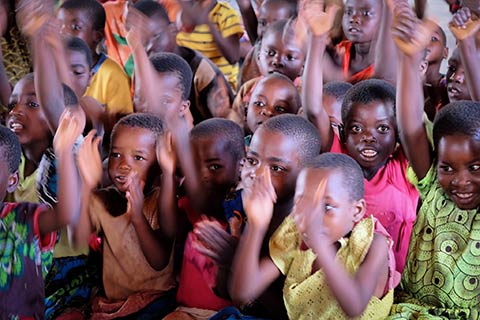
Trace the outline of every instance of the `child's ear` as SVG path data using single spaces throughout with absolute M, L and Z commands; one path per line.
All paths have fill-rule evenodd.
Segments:
M 19 182 L 19 174 L 17 170 L 16 172 L 11 174 L 8 179 L 8 183 L 7 190 L 8 193 L 11 193 L 16 189 Z
M 180 108 L 180 116 L 184 116 L 189 109 L 190 105 L 190 101 L 188 100 L 184 100 L 182 103 L 181 107 Z
M 366 210 L 366 201 L 363 199 L 359 199 L 361 200 L 355 201 L 354 208 L 355 212 L 353 216 L 354 220 L 355 223 L 361 220 L 365 214 Z
M 94 32 L 94 36 L 93 38 L 95 42 L 97 45 L 100 44 L 104 37 L 104 31 L 102 30 L 94 30 L 96 31 L 92 31 Z
M 449 48 L 447 47 L 445 47 L 443 51 L 443 53 L 442 57 L 445 59 L 447 59 L 449 54 Z

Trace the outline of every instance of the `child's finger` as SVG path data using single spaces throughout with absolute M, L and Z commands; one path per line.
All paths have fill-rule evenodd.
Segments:
M 268 194 L 273 203 L 275 203 L 277 199 L 277 197 L 272 182 L 270 170 L 267 168 L 264 173 L 264 182 L 267 189 Z

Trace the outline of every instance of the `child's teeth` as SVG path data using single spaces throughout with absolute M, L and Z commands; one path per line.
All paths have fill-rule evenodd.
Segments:
M 472 196 L 472 193 L 457 193 L 457 197 L 464 199 L 469 198 Z
M 376 151 L 372 150 L 363 150 L 362 153 L 364 156 L 369 157 L 374 157 L 377 153 Z

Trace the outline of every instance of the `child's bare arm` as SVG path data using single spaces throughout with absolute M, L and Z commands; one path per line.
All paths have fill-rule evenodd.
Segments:
M 242 194 L 244 209 L 247 215 L 248 223 L 244 232 L 241 237 L 233 262 L 232 269 L 232 277 L 230 285 L 230 295 L 235 302 L 243 304 L 251 301 L 260 296 L 271 283 L 280 276 L 280 271 L 269 257 L 260 257 L 260 251 L 272 217 L 274 204 L 276 197 L 271 181 L 269 169 L 267 169 L 257 177 L 254 172 L 242 176 L 246 177 L 246 181 L 243 182 L 245 187 Z
M 170 132 L 168 132 L 158 138 L 156 146 L 156 157 L 162 172 L 161 179 L 161 195 L 159 198 L 159 225 L 163 233 L 167 238 L 172 239 L 175 237 L 177 229 L 178 211 L 176 192 L 176 180 L 175 176 L 176 166 L 175 152 L 173 146 L 172 136 Z
M 476 101 L 480 101 L 480 75 L 478 70 L 480 70 L 479 51 L 477 50 L 475 38 L 480 29 L 480 19 L 472 14 L 469 8 L 465 7 L 456 12 L 449 26 L 452 33 L 458 41 L 458 46 L 463 65 L 466 66 L 465 71 L 466 82 L 471 96 L 472 100 Z
M 75 109 L 67 109 L 62 113 L 60 124 L 54 139 L 54 150 L 58 166 L 58 202 L 54 211 L 50 211 L 39 216 L 39 230 L 42 235 L 59 229 L 73 222 L 78 218 L 80 210 L 78 195 L 80 191 L 80 183 L 75 165 L 73 153 L 73 147 L 76 140 L 81 134 L 85 125 L 85 116 L 81 108 Z
M 335 6 L 327 7 L 327 12 L 323 12 L 323 1 L 304 0 L 300 2 L 300 23 L 304 23 L 308 28 L 310 35 L 308 46 L 308 52 L 305 65 L 302 95 L 302 104 L 308 118 L 317 128 L 320 133 L 322 144 L 322 151 L 326 152 L 330 150 L 333 139 L 334 132 L 330 125 L 329 117 L 322 104 L 323 80 L 323 60 L 328 34 L 332 26 L 336 12 L 339 8 Z
M 428 140 L 423 121 L 423 98 L 422 83 L 419 70 L 421 52 L 425 47 L 432 32 L 434 27 L 432 22 L 425 22 L 417 21 L 413 14 L 408 7 L 404 6 L 396 9 L 396 18 L 394 22 L 393 31 L 394 39 L 399 49 L 399 57 L 397 91 L 397 120 L 401 142 L 404 150 L 415 173 L 419 179 L 424 178 L 428 171 L 432 163 L 431 147 Z
M 245 29 L 249 37 L 251 43 L 253 44 L 257 41 L 258 37 L 257 31 L 258 21 L 250 0 L 237 0 L 241 13 Z

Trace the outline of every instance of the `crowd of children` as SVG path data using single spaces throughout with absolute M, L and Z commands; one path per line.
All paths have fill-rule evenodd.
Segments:
M 480 319 L 480 128 L 480 62 L 480 2 L 476 0 L 445 1 L 455 8 L 447 31 L 425 16 L 428 1 L 386 0 L 237 0 L 235 6 L 220 0 L 65 0 L 61 1 L 5 0 L 0 7 L 0 26 L 5 46 L 14 36 L 24 43 L 22 74 L 15 74 L 11 54 L 0 50 L 0 107 L 4 110 L 0 122 L 0 319 L 164 319 L 168 320 L 279 319 Z M 450 31 L 457 41 L 455 49 L 446 47 L 446 33 Z M 448 58 L 447 74 L 442 74 L 441 63 Z

